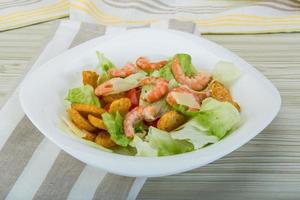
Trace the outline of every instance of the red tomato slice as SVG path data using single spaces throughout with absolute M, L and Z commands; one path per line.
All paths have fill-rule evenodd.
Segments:
M 131 109 L 133 109 L 133 108 L 138 106 L 139 104 L 139 100 L 138 93 L 136 89 L 132 89 L 127 92 L 127 97 L 130 99 L 131 103 Z
M 157 123 L 159 119 L 156 119 L 156 120 L 152 122 L 148 122 L 144 121 L 145 124 L 149 126 L 153 126 L 153 127 L 157 128 Z

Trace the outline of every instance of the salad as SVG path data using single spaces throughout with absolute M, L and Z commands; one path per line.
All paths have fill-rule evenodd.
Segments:
M 154 62 L 145 57 L 140 57 L 134 62 L 127 63 L 121 68 L 115 66 L 112 61 L 107 58 L 101 53 L 97 52 L 99 63 L 93 70 L 82 71 L 82 85 L 69 90 L 66 99 L 68 103 L 67 114 L 64 121 L 72 131 L 73 135 L 89 144 L 107 151 L 123 154 L 138 156 L 163 156 L 184 153 L 203 148 L 222 139 L 240 124 L 240 106 L 232 97 L 228 88 L 238 79 L 241 73 L 231 62 L 221 61 L 216 64 L 211 72 L 196 69 L 192 62 L 191 55 L 179 53 L 167 59 Z

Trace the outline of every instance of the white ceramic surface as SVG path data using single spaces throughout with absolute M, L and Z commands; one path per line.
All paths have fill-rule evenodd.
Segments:
M 128 30 L 119 35 L 100 37 L 87 42 L 67 51 L 59 56 L 51 60 L 26 77 L 21 86 L 20 97 L 21 103 L 25 112 L 29 118 L 42 133 L 68 153 L 86 163 L 106 170 L 116 174 L 128 176 L 147 176 L 147 177 L 168 175 L 182 172 L 202 166 L 214 161 L 240 147 L 261 132 L 275 117 L 280 109 L 281 99 L 278 91 L 266 78 L 253 67 L 233 53 L 214 43 L 200 37 L 176 31 L 145 28 L 145 29 Z M 197 67 L 210 71 L 213 65 L 220 60 L 228 60 L 234 62 L 242 71 L 242 76 L 231 88 L 234 97 L 241 107 L 242 123 L 239 128 L 219 142 L 199 150 L 178 155 L 161 157 L 140 157 L 126 156 L 102 151 L 89 146 L 65 134 L 61 128 L 61 116 L 65 114 L 63 101 L 69 88 L 79 86 L 81 79 L 81 69 L 92 69 L 97 65 L 96 50 L 101 51 L 118 65 L 131 61 L 142 55 L 157 58 L 168 57 L 180 52 L 188 53 L 192 56 L 193 62 Z

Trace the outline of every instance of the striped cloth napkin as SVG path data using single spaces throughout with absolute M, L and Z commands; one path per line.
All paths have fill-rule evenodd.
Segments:
M 0 1 L 0 31 L 58 18 L 68 16 L 73 20 L 110 25 L 119 25 L 136 24 L 134 25 L 149 24 L 164 19 L 174 18 L 180 20 L 191 21 L 197 24 L 201 33 L 264 33 L 287 32 L 293 32 L 300 31 L 300 0 L 241 0 L 237 1 L 231 0 L 220 0 L 216 1 L 206 0 L 122 0 L 42 0 L 29 0 L 9 1 Z
M 33 24 L 47 21 L 63 17 L 69 16 L 69 0 L 0 0 L 0 31 L 8 30 L 11 29 L 25 26 Z
M 20 105 L 17 88 L 0 111 L 0 182 L 0 199 L 16 200 L 21 199 L 67 199 L 71 200 L 80 199 L 95 199 L 108 200 L 135 199 L 147 178 L 133 178 L 114 175 L 100 169 L 89 166 L 70 156 L 42 135 L 24 114 Z M 126 29 L 139 28 L 142 27 L 122 26 L 116 27 L 68 21 L 63 21 L 53 28 L 54 32 L 50 34 L 49 39 L 42 51 L 28 68 L 28 73 L 40 66 L 43 63 L 61 53 L 90 39 L 107 34 L 118 34 Z M 168 21 L 162 21 L 146 27 L 154 27 L 174 29 L 192 33 L 197 33 L 196 25 L 190 22 L 185 22 L 172 19 Z

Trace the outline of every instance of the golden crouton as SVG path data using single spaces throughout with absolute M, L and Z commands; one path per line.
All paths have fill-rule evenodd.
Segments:
M 114 113 L 118 111 L 121 115 L 125 115 L 129 110 L 131 106 L 131 102 L 129 98 L 120 98 L 120 99 L 113 101 L 110 105 L 109 109 L 109 113 Z
M 111 139 L 109 134 L 105 131 L 100 131 L 95 139 L 95 143 L 96 143 L 104 147 L 109 148 L 116 146 L 116 145 Z
M 238 103 L 234 101 L 229 102 L 240 112 L 241 110 L 241 109 Z
M 107 129 L 104 123 L 101 119 L 96 117 L 92 115 L 88 115 L 88 119 L 91 124 L 96 127 L 100 129 L 107 130 Z
M 166 131 L 171 131 L 175 129 L 181 125 L 186 122 L 186 120 L 185 116 L 173 110 L 166 113 L 158 120 L 157 124 L 157 128 Z
M 89 132 L 83 129 L 82 131 L 84 135 L 82 138 L 87 140 L 94 141 L 97 135 Z
M 233 105 L 240 111 L 240 106 L 235 102 L 234 102 L 232 98 L 229 90 L 221 83 L 217 81 L 214 81 L 209 87 L 211 91 L 211 96 L 217 100 L 225 102 L 224 101 L 230 102 Z
M 125 93 L 118 93 L 116 94 L 112 94 L 105 96 L 102 97 L 103 102 L 106 104 L 110 103 L 114 101 L 123 97 L 125 97 Z
M 232 101 L 232 98 L 230 92 L 224 85 L 217 81 L 214 81 L 210 86 L 211 92 L 211 96 L 216 99 L 220 101 Z
M 82 79 L 83 77 L 82 81 L 84 85 L 88 84 L 92 86 L 94 88 L 98 87 L 97 86 L 97 83 L 99 75 L 96 72 L 92 71 L 82 71 Z
M 107 112 L 102 108 L 100 108 L 94 105 L 82 104 L 72 104 L 71 107 L 76 110 L 81 114 L 86 117 L 87 116 L 90 114 L 96 116 L 96 117 L 100 117 L 102 113 Z
M 72 108 L 70 108 L 66 111 L 68 112 L 70 117 L 73 122 L 78 128 L 86 130 L 92 132 L 96 130 L 96 128 L 89 123 L 88 120 L 87 120 L 81 115 L 80 114 L 78 111 Z

